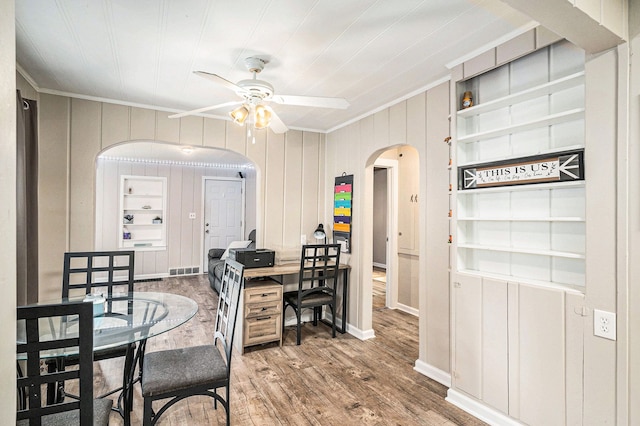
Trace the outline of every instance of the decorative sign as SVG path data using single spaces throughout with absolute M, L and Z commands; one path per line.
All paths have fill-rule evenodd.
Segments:
M 458 189 L 462 190 L 502 186 L 575 181 L 584 180 L 584 149 L 557 153 L 516 159 L 458 168 Z
M 353 179 L 353 175 L 345 175 L 335 178 L 334 195 L 334 218 L 333 231 L 334 243 L 340 244 L 341 252 L 351 252 L 351 229 L 352 207 Z

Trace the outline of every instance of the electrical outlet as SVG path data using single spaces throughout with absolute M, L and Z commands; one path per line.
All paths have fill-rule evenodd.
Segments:
M 594 309 L 594 335 L 597 336 L 616 341 L 616 314 L 614 313 Z
M 196 219 L 196 213 L 194 212 L 190 212 L 189 215 L 189 219 Z

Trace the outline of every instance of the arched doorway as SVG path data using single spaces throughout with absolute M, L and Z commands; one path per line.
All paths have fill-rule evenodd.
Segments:
M 255 165 L 244 156 L 226 150 L 204 147 L 193 147 L 154 141 L 128 141 L 109 147 L 99 154 L 96 161 L 96 181 L 95 250 L 114 250 L 131 247 L 136 251 L 136 279 L 158 278 L 173 275 L 199 274 L 204 272 L 204 235 L 205 230 L 203 186 L 206 178 L 241 180 L 245 190 L 246 204 L 242 229 L 256 229 L 257 177 Z M 140 188 L 149 188 L 149 182 L 155 182 L 157 190 L 139 189 L 152 197 L 139 198 L 136 212 L 122 210 L 125 200 L 136 196 L 136 188 L 131 188 L 132 194 L 123 195 L 131 185 L 124 186 L 125 178 L 129 178 Z M 126 229 L 131 240 L 123 241 L 123 221 L 129 221 L 123 216 L 133 216 L 132 223 Z M 133 232 L 137 232 L 140 238 L 133 238 Z M 141 219 L 135 225 L 136 215 Z M 151 213 L 148 221 L 143 219 Z
M 370 231 L 373 244 L 371 259 L 364 262 L 363 268 L 370 268 L 362 274 L 364 286 L 371 286 L 371 291 L 363 291 L 364 297 L 372 297 L 371 309 L 375 311 L 377 316 L 387 310 L 398 309 L 417 317 L 419 312 L 418 287 L 418 270 L 420 250 L 419 217 L 419 155 L 416 149 L 408 145 L 399 145 L 377 151 L 370 156 L 366 169 L 366 184 L 371 187 L 365 189 L 366 194 L 371 194 L 371 207 L 367 223 L 371 223 Z M 385 177 L 384 182 L 385 188 L 376 187 L 376 170 L 384 172 Z M 380 248 L 375 244 L 384 244 L 385 260 L 383 269 L 379 261 L 375 262 L 375 255 L 380 256 Z M 380 269 L 384 270 L 384 286 L 379 283 Z M 378 216 L 386 215 L 384 231 Z M 386 205 L 376 205 L 382 198 L 386 199 Z M 379 198 L 376 192 L 386 192 L 385 197 Z M 382 232 L 386 234 L 381 238 L 378 234 Z

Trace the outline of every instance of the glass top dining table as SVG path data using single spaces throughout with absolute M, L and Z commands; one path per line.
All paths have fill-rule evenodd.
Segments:
M 94 304 L 94 326 L 93 347 L 94 351 L 107 349 L 144 340 L 171 330 L 190 320 L 198 312 L 198 306 L 195 301 L 187 297 L 170 293 L 156 292 L 137 292 L 114 294 L 100 303 Z M 64 337 L 78 337 L 78 322 L 76 316 L 68 318 L 62 317 L 53 321 L 49 319 L 41 319 L 39 325 L 40 336 L 41 340 Z M 42 358 L 64 357 L 77 354 L 77 348 L 67 348 L 47 351 L 40 354 Z M 24 342 L 25 338 L 24 321 L 19 321 L 17 325 L 17 342 Z M 60 299 L 36 304 L 45 305 L 55 303 L 64 303 L 65 300 Z M 86 298 L 80 297 L 66 299 L 72 301 L 80 301 Z

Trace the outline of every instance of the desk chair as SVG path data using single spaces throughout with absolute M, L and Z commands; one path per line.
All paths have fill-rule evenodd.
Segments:
M 64 261 L 62 295 L 63 300 L 75 296 L 83 296 L 98 291 L 103 293 L 108 301 L 105 309 L 106 315 L 118 316 L 117 312 L 113 314 L 110 298 L 115 293 L 125 293 L 134 291 L 134 267 L 135 251 L 103 251 L 101 252 L 68 252 L 64 254 Z M 123 381 L 123 386 L 108 392 L 101 396 L 107 396 L 124 389 L 128 375 L 132 374 L 137 362 L 142 363 L 143 347 L 138 353 L 141 357 L 134 360 L 126 356 L 128 349 L 133 354 L 136 344 L 131 344 L 94 352 L 94 361 L 125 357 L 125 363 Z M 64 372 L 65 366 L 76 365 L 79 360 L 75 357 L 53 359 L 47 363 L 50 371 L 60 370 Z M 64 382 L 59 382 L 56 390 L 49 389 L 49 400 L 55 400 L 61 402 L 65 396 L 78 397 L 66 394 L 64 390 Z M 140 345 L 146 344 L 143 340 Z
M 18 394 L 22 395 L 16 417 L 18 426 L 51 425 L 108 425 L 112 401 L 108 399 L 93 399 L 93 303 L 73 302 L 74 303 L 32 306 L 22 306 L 17 308 L 18 329 L 24 331 L 21 341 L 26 343 L 17 343 L 17 354 L 26 354 L 26 367 L 25 374 L 19 367 L 17 382 Z M 60 371 L 43 374 L 40 368 L 41 351 L 65 349 L 64 348 L 78 349 L 78 369 L 67 371 Z M 77 381 L 81 399 L 43 406 L 42 387 L 59 381 Z M 49 320 L 59 320 L 66 316 L 78 316 L 78 337 L 50 336 L 41 338 L 40 327 L 46 327 Z
M 340 244 L 319 245 L 303 245 L 302 250 L 298 286 L 297 290 L 284 293 L 283 318 L 285 317 L 286 309 L 290 305 L 294 310 L 296 315 L 296 343 L 300 346 L 301 337 L 302 309 L 313 308 L 313 325 L 316 326 L 321 316 L 323 306 L 328 306 L 332 313 L 332 338 L 336 337 L 335 314 L 337 302 L 336 295 L 336 284 L 338 277 L 340 254 Z
M 222 278 L 215 324 L 213 344 L 154 352 L 146 355 L 142 377 L 142 394 L 144 402 L 143 424 L 151 426 L 155 424 L 163 413 L 175 403 L 185 398 L 196 395 L 204 395 L 214 398 L 216 409 L 219 401 L 226 410 L 226 424 L 230 426 L 230 367 L 238 305 L 243 283 L 244 265 L 230 259 L 226 259 Z M 172 398 L 155 413 L 151 407 L 154 400 Z M 226 399 L 218 394 L 217 389 L 226 387 Z M 218 347 L 218 343 L 223 348 L 222 354 Z

